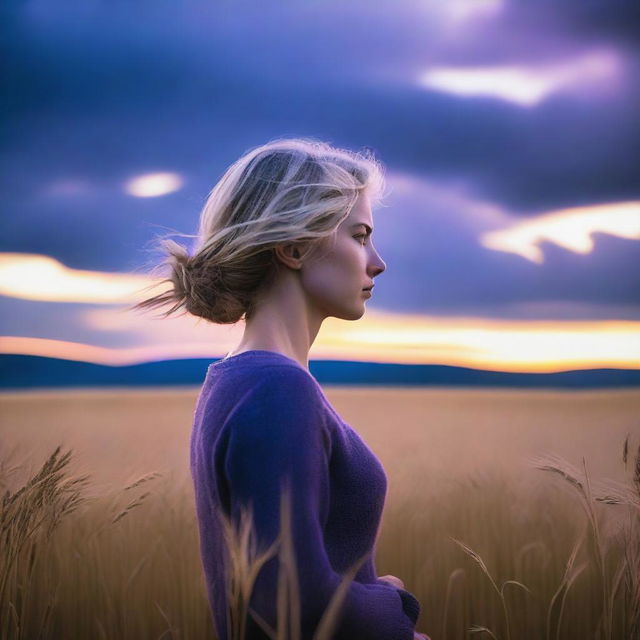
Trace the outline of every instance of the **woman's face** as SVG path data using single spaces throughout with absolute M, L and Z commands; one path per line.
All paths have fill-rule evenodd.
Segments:
M 376 293 L 363 291 L 364 287 L 369 287 L 374 284 L 374 278 L 386 269 L 386 265 L 374 248 L 370 234 L 373 228 L 372 211 L 368 194 L 361 193 L 347 218 L 337 227 L 335 238 L 329 238 L 318 249 L 304 264 L 301 275 L 303 284 L 313 308 L 319 312 L 322 318 L 330 316 L 350 320 L 358 319 L 364 314 L 366 301 Z

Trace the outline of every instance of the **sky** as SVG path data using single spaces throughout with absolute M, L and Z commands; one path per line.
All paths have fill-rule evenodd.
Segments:
M 37 354 L 113 363 L 182 356 L 220 357 L 240 342 L 243 326 L 214 326 L 187 316 L 160 320 L 122 310 L 149 281 L 144 274 L 156 259 L 154 238 L 168 232 L 195 234 L 206 195 L 231 163 L 246 151 L 275 137 L 311 136 L 341 147 L 373 150 L 386 169 L 387 196 L 374 213 L 376 247 L 386 264 L 363 318 L 355 322 L 328 318 L 311 350 L 311 356 L 452 364 L 504 370 L 556 370 L 602 366 L 640 368 L 640 45 L 638 4 L 627 1 L 541 0 L 303 1 L 274 3 L 213 1 L 64 2 L 30 0 L 6 2 L 0 11 L 5 81 L 0 159 L 3 196 L 0 223 L 0 352 Z

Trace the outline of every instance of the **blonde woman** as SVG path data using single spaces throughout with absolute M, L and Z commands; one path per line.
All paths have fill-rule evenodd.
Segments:
M 354 430 L 340 418 L 309 371 L 308 354 L 325 318 L 361 319 L 377 278 L 387 267 L 373 245 L 372 205 L 381 197 L 384 184 L 383 168 L 370 152 L 356 153 L 309 138 L 275 139 L 249 151 L 230 166 L 212 190 L 202 212 L 193 256 L 172 240 L 165 241 L 173 288 L 135 306 L 142 308 L 174 304 L 167 314 L 181 308 L 212 323 L 231 324 L 245 320 L 244 336 L 235 349 L 209 366 L 196 406 L 191 441 L 191 469 L 194 485 L 202 562 L 214 624 L 220 640 L 230 636 L 227 584 L 229 565 L 221 517 L 239 526 L 241 510 L 250 508 L 259 551 L 270 547 L 280 531 L 280 502 L 284 486 L 289 487 L 293 547 L 299 587 L 301 638 L 310 639 L 346 571 L 363 561 L 348 588 L 332 638 L 339 640 L 411 640 L 428 637 L 414 631 L 421 605 L 396 576 L 377 577 L 374 563 L 375 545 L 388 484 L 381 463 Z M 252 640 L 267 638 L 277 626 L 278 558 L 273 556 L 262 568 L 253 587 L 245 638 Z

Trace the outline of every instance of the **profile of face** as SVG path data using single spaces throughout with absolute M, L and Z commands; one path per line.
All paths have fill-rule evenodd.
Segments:
M 356 320 L 364 315 L 366 301 L 375 293 L 362 290 L 374 284 L 374 278 L 386 269 L 386 265 L 374 247 L 371 237 L 373 230 L 372 210 L 369 196 L 366 192 L 362 192 L 346 218 L 340 223 L 333 238 L 328 238 L 304 261 L 300 273 L 301 282 L 311 308 L 322 317 L 335 317 L 348 320 Z

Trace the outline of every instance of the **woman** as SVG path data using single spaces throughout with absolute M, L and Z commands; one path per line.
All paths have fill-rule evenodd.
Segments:
M 372 243 L 372 204 L 383 194 L 383 169 L 372 155 L 343 150 L 310 138 L 277 139 L 247 152 L 229 168 L 211 192 L 202 212 L 194 255 L 172 241 L 165 241 L 173 289 L 135 306 L 146 307 L 175 303 L 167 315 L 180 307 L 215 324 L 233 324 L 244 317 L 246 330 L 237 348 L 209 366 L 197 403 L 191 437 L 191 469 L 194 485 L 202 561 L 214 623 L 220 640 L 230 633 L 228 578 L 228 543 L 223 533 L 223 521 L 238 524 L 249 508 L 260 551 L 270 547 L 280 531 L 281 499 L 286 487 L 291 508 L 291 530 L 299 590 L 301 638 L 310 639 L 344 574 L 352 567 L 360 567 L 348 587 L 332 637 L 347 640 L 410 640 L 427 637 L 414 631 L 421 606 L 398 577 L 377 577 L 374 563 L 375 545 L 387 487 L 385 472 L 377 458 L 349 425 L 339 417 L 308 368 L 308 353 L 326 317 L 356 320 L 363 316 L 375 279 L 386 267 Z M 278 557 L 266 561 L 253 585 L 246 639 L 268 638 L 267 630 L 277 628 Z

